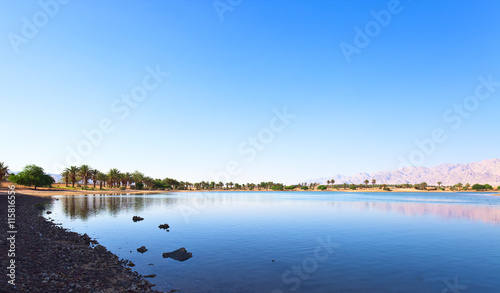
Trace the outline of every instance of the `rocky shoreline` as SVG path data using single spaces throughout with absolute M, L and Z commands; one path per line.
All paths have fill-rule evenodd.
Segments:
M 88 236 L 69 231 L 54 224 L 41 216 L 42 204 L 48 202 L 50 198 L 21 194 L 16 194 L 15 199 L 15 249 L 9 242 L 8 238 L 13 236 L 6 231 L 9 231 L 7 210 L 8 204 L 8 197 L 7 192 L 0 192 L 0 203 L 2 207 L 0 217 L 0 252 L 1 266 L 3 271 L 0 275 L 0 292 L 41 292 L 45 293 L 56 292 L 161 292 L 153 289 L 153 285 L 136 272 L 132 271 L 127 265 L 128 261 L 120 259 L 101 245 L 92 248 L 91 240 Z M 6 275 L 9 274 L 8 268 L 12 259 L 15 261 L 15 278 L 14 282 Z M 10 251 L 15 253 L 15 257 L 8 257 Z M 9 280 L 16 285 L 9 284 Z

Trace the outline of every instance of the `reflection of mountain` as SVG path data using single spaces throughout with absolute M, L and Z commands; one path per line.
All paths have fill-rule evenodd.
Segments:
M 329 205 L 338 208 L 347 207 L 362 210 L 380 210 L 390 212 L 396 212 L 408 216 L 412 216 L 433 215 L 448 219 L 464 219 L 474 221 L 481 221 L 487 223 L 500 224 L 500 209 L 484 206 L 460 205 L 424 203 L 399 203 L 365 202 L 330 202 Z

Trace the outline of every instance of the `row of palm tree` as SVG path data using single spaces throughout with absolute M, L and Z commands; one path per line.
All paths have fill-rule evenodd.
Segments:
M 74 189 L 76 182 L 82 182 L 85 188 L 88 186 L 89 181 L 92 181 L 94 189 L 99 182 L 99 189 L 101 189 L 106 186 L 111 187 L 129 186 L 133 183 L 137 184 L 139 183 L 148 186 L 153 185 L 154 180 L 137 171 L 130 173 L 121 173 L 118 169 L 114 168 L 111 169 L 106 173 L 100 171 L 92 168 L 88 165 L 83 165 L 79 166 L 71 166 L 65 169 L 61 174 L 66 185 L 68 188 L 70 181 Z

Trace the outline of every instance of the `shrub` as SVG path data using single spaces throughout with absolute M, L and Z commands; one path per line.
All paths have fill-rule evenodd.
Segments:
M 131 185 L 130 188 L 131 189 L 135 189 L 136 188 L 135 185 Z
M 144 186 L 144 184 L 142 183 L 136 183 L 136 189 L 138 190 L 142 190 Z
M 324 185 L 320 185 L 316 188 L 319 190 L 326 190 L 327 188 L 328 187 Z
M 119 189 L 122 190 L 126 190 L 126 187 L 124 186 L 120 186 Z
M 474 184 L 472 187 L 473 190 L 493 190 L 493 187 L 491 185 L 487 184 L 482 185 L 480 184 Z
M 356 185 L 352 184 L 348 187 L 352 190 L 356 190 L 357 189 Z
M 386 191 L 393 191 L 388 187 L 384 187 L 383 190 Z
M 291 190 L 295 189 L 297 187 L 293 185 L 289 185 L 291 186 L 285 186 L 284 189 Z
M 301 189 L 304 190 L 308 190 L 308 187 L 306 186 L 302 186 Z

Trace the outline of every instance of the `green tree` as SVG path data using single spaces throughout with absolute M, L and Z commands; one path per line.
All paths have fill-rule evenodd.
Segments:
M 441 186 L 442 182 L 437 182 L 439 189 Z
M 364 182 L 366 187 L 368 187 L 369 181 L 367 178 Z
M 2 162 L 0 162 L 0 186 L 2 181 L 9 175 L 9 171 L 8 169 L 9 167 Z
M 84 186 L 87 187 L 88 181 L 91 177 L 92 175 L 92 169 L 90 166 L 86 165 L 81 165 L 79 168 L 79 175 L 82 179 L 84 183 Z
M 98 182 L 98 178 L 97 176 L 100 172 L 98 170 L 94 169 L 92 169 L 90 173 L 90 178 L 93 182 L 93 187 L 95 190 L 96 184 L 97 180 Z
M 79 168 L 75 166 L 71 166 L 68 168 L 67 169 L 69 173 L 69 178 L 71 179 L 72 183 L 72 187 L 74 188 L 75 186 L 76 178 L 78 174 L 79 170 Z
M 112 169 L 110 169 L 108 173 L 108 179 L 110 183 L 110 187 L 113 188 L 116 182 L 119 182 L 120 178 L 120 172 L 118 169 L 114 168 Z
M 372 179 L 372 185 L 374 186 L 376 183 L 376 179 Z
M 103 173 L 99 171 L 97 171 L 96 178 L 99 182 L 100 186 L 100 190 L 102 190 L 103 184 L 108 181 L 108 177 L 107 174 Z
M 38 187 L 50 187 L 55 181 L 51 176 L 44 173 L 44 169 L 38 166 L 34 165 L 26 165 L 21 173 L 9 175 L 9 180 L 16 184 L 27 186 L 34 186 L 35 190 Z
M 145 176 L 144 175 L 144 174 L 136 170 L 137 171 L 135 171 L 130 175 L 132 176 L 132 180 L 135 184 L 142 183 L 143 183 L 143 180 Z
M 67 168 L 61 173 L 61 177 L 62 176 L 65 183 L 66 187 L 68 187 L 69 179 L 69 174 L 70 176 L 69 169 Z

